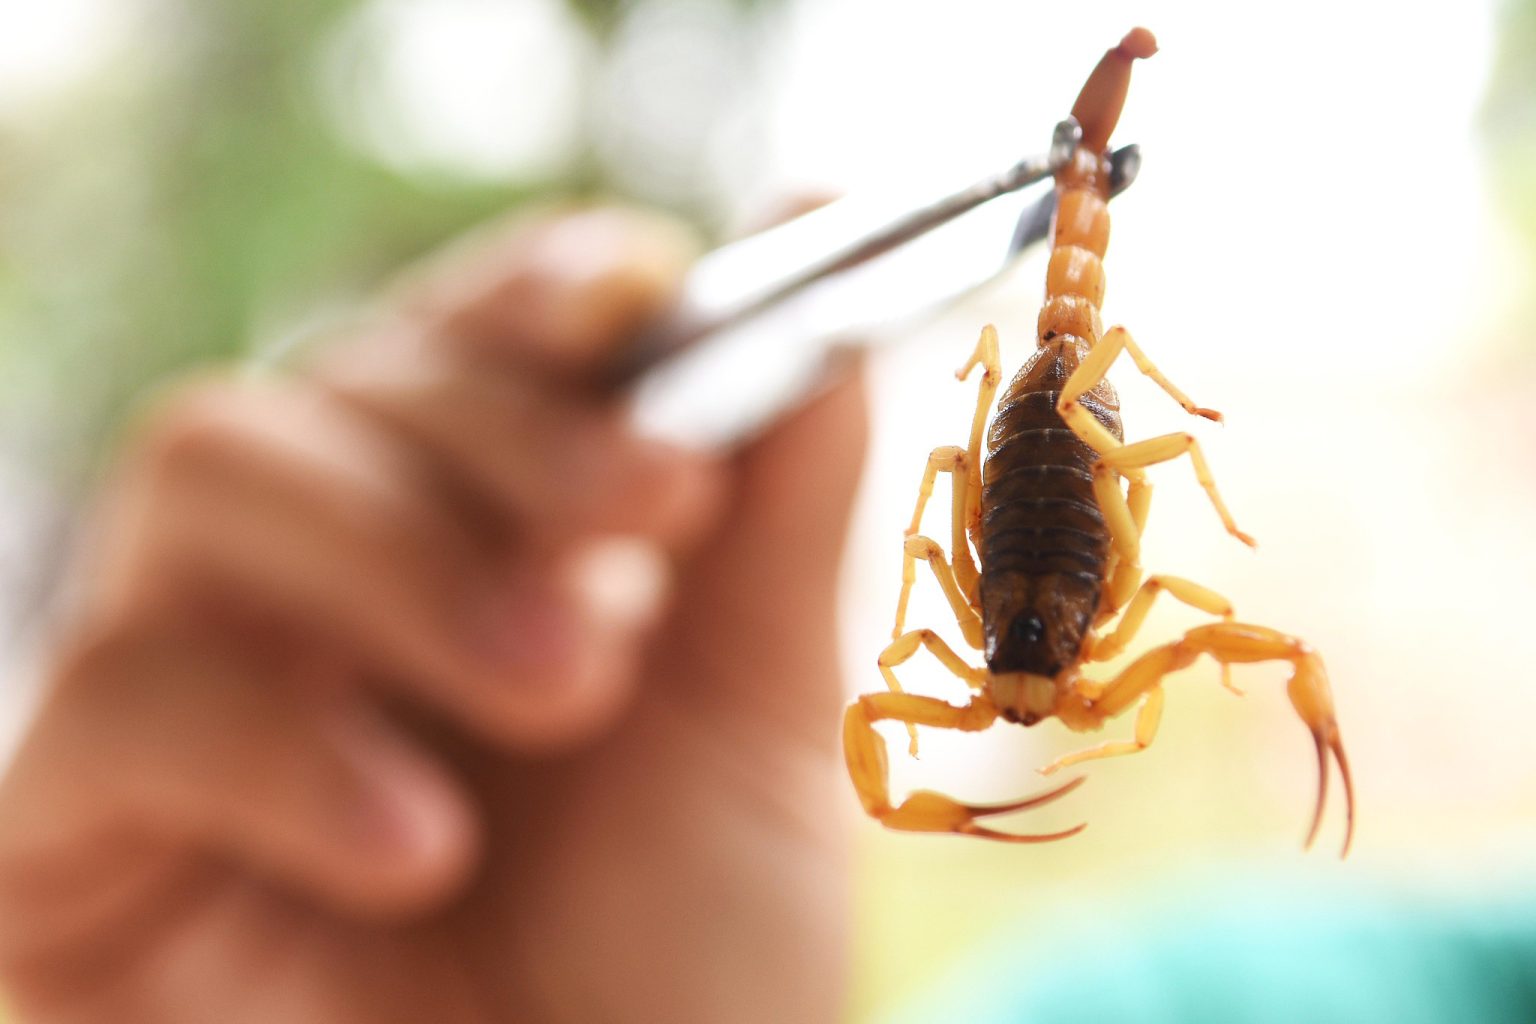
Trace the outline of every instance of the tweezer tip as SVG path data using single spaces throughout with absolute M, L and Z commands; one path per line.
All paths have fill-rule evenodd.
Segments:
M 1055 125 L 1048 157 L 1049 163 L 1053 171 L 1062 167 L 1070 160 L 1082 137 L 1082 128 L 1075 118 L 1070 115 Z
M 1111 154 L 1110 186 L 1112 194 L 1118 194 L 1130 186 L 1137 177 L 1142 161 L 1139 144 L 1128 144 Z

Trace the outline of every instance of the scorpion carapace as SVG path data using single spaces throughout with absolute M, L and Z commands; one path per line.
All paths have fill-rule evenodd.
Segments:
M 1152 33 L 1138 27 L 1104 55 L 1084 86 L 1071 112 L 1082 128 L 1081 142 L 1056 175 L 1058 203 L 1044 302 L 1037 325 L 1037 349 L 1004 391 L 989 431 L 986 417 L 1001 380 L 997 332 L 989 325 L 957 377 L 983 369 L 969 445 L 940 447 L 930 454 L 904 545 L 902 586 L 891 641 L 877 661 L 890 692 L 862 695 L 845 711 L 844 746 L 850 775 L 866 812 L 893 830 L 974 835 L 1019 843 L 1069 838 L 1084 827 L 1033 836 L 1000 832 L 979 824 L 981 818 L 1037 806 L 1070 793 L 1082 778 L 1023 801 L 997 805 L 964 804 L 932 791 L 918 791 L 896 806 L 890 800 L 886 749 L 873 724 L 886 719 L 906 724 L 915 755 L 918 726 L 980 731 L 1001 718 L 1028 726 L 1054 716 L 1074 731 L 1094 731 L 1139 702 L 1133 738 L 1070 754 L 1041 769 L 1045 775 L 1077 762 L 1137 752 L 1152 742 L 1162 713 L 1164 678 L 1207 654 L 1221 666 L 1223 685 L 1232 690 L 1231 664 L 1280 660 L 1292 666 L 1287 694 L 1316 743 L 1319 765 L 1316 808 L 1306 842 L 1310 846 L 1321 825 L 1332 753 L 1345 785 L 1347 826 L 1343 849 L 1347 854 L 1354 827 L 1353 785 L 1322 660 L 1302 641 L 1267 627 L 1236 622 L 1230 601 L 1203 586 L 1172 575 L 1143 576 L 1139 544 L 1151 503 L 1146 467 L 1186 456 L 1228 533 L 1251 546 L 1222 501 L 1196 438 L 1185 432 L 1124 444 L 1118 399 L 1104 375 L 1123 350 L 1138 368 L 1191 414 L 1219 421 L 1219 414 L 1195 405 L 1156 368 L 1122 327 L 1103 330 L 1100 317 L 1108 236 L 1109 142 L 1127 94 L 1132 63 L 1156 52 Z M 1134 639 L 1159 592 L 1220 619 L 1145 652 L 1116 676 L 1097 682 L 1082 674 L 1083 665 L 1114 658 Z M 985 667 L 973 667 L 930 629 L 904 630 L 917 562 L 926 561 L 949 602 L 966 643 L 984 654 Z M 893 671 L 922 646 L 976 692 L 964 706 L 904 693 Z M 917 531 L 940 472 L 952 479 L 951 553 Z

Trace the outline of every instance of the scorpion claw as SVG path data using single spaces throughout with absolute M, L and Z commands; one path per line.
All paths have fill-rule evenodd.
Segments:
M 1348 760 L 1341 741 L 1335 736 L 1330 745 L 1340 769 L 1344 787 L 1346 803 L 1346 835 L 1340 854 L 1341 859 L 1347 857 L 1352 844 L 1355 820 L 1354 813 L 1354 789 Z
M 1201 407 L 1196 407 L 1189 410 L 1192 414 L 1202 417 L 1220 424 L 1224 424 L 1224 415 L 1218 411 Z
M 1044 805 L 1068 794 L 1086 782 L 1086 776 L 1081 776 L 1044 793 L 1028 798 L 1001 804 L 975 805 L 961 805 L 974 817 L 982 817 L 1024 810 Z
M 1346 834 L 1340 855 L 1341 859 L 1347 856 L 1352 844 L 1354 828 L 1354 799 L 1353 784 L 1347 756 L 1336 731 L 1331 736 L 1317 730 L 1313 734 L 1318 757 L 1318 795 L 1313 818 L 1303 848 L 1310 849 L 1319 833 L 1326 803 L 1329 777 L 1329 763 L 1328 758 L 1330 751 L 1338 764 L 1344 787 L 1346 804 Z
M 1314 733 L 1318 764 L 1318 790 L 1314 813 L 1303 848 L 1310 850 L 1315 841 L 1320 829 L 1326 804 L 1328 785 L 1329 765 L 1327 757 L 1327 749 L 1321 735 Z
M 1001 804 L 979 805 L 961 805 L 971 818 L 955 828 L 957 833 L 1016 843 L 1037 843 L 1055 841 L 1075 836 L 1086 828 L 1086 822 L 1059 832 L 1043 834 L 1019 834 L 1002 832 L 977 824 L 973 819 L 1024 810 L 1044 805 L 1070 793 L 1086 781 L 1086 777 L 1079 777 L 1056 788 L 1036 796 Z
M 1001 832 L 983 827 L 972 822 L 958 830 L 964 834 L 1007 842 L 1020 843 L 1041 843 L 1065 839 L 1076 835 L 1086 828 L 1086 822 L 1069 829 L 1060 832 L 1045 834 L 1018 834 Z
M 1080 825 L 1062 832 L 1046 834 L 1019 834 L 999 832 L 977 824 L 975 819 L 1030 809 L 1048 803 L 1068 794 L 1084 782 L 1086 778 L 1080 777 L 1039 795 L 1001 804 L 964 804 L 932 791 L 916 791 L 898 807 L 885 809 L 875 815 L 887 826 L 902 831 L 951 833 L 989 838 L 1020 843 L 1046 842 L 1067 838 L 1078 833 L 1086 826 Z

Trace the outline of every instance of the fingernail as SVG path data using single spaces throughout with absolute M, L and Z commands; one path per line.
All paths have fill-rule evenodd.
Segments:
M 387 786 L 372 778 L 364 782 L 361 792 L 351 801 L 341 818 L 342 826 L 353 846 L 381 854 L 413 856 L 442 846 L 441 816 L 414 795 L 403 792 L 394 785 Z
M 624 631 L 638 630 L 656 619 L 668 590 L 670 572 L 668 560 L 655 545 L 638 539 L 612 538 L 591 542 L 575 560 L 571 570 L 573 586 L 580 592 L 593 617 L 609 627 Z
M 315 829 L 316 835 L 329 835 L 343 849 L 357 877 L 364 905 L 385 909 L 403 910 L 427 906 L 464 878 L 480 846 L 480 822 L 452 778 L 392 731 L 383 718 L 344 715 L 332 723 L 333 752 L 344 762 L 338 785 L 317 787 L 326 794 Z

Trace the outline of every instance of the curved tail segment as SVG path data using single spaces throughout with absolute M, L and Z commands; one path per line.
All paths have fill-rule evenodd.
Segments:
M 1131 30 L 1117 46 L 1107 51 L 1087 80 L 1072 108 L 1072 116 L 1081 124 L 1083 132 L 1080 146 L 1092 153 L 1099 153 L 1105 150 L 1118 121 L 1128 92 L 1133 60 L 1149 58 L 1158 51 L 1156 40 L 1149 30 L 1139 27 Z
M 1065 335 L 1094 347 L 1103 333 L 1099 312 L 1104 296 L 1105 279 L 1102 264 L 1109 238 L 1110 166 L 1106 151 L 1128 95 L 1132 62 L 1156 53 L 1156 40 L 1146 28 L 1135 28 L 1115 47 L 1108 50 L 1087 79 L 1071 112 L 1082 128 L 1082 136 L 1071 160 L 1056 172 L 1057 211 L 1052 234 L 1052 253 L 1046 281 L 1046 299 L 1037 324 L 1037 343 L 1043 346 Z M 1182 395 L 1174 395 L 1188 409 L 1194 409 Z

